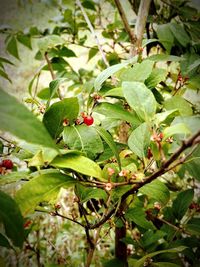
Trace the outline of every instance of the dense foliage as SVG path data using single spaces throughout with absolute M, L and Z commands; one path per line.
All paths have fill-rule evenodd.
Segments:
M 19 43 L 31 50 L 33 41 L 37 40 L 36 60 L 41 61 L 41 67 L 33 76 L 27 89 L 29 95 L 22 104 L 4 90 L 0 90 L 1 167 L 0 216 L 1 221 L 0 246 L 4 247 L 0 261 L 7 266 L 93 266 L 157 266 L 162 267 L 199 266 L 200 256 L 200 206 L 199 191 L 200 169 L 200 125 L 198 91 L 200 87 L 200 42 L 199 11 L 187 1 L 178 0 L 174 1 L 150 1 L 150 7 L 144 5 L 148 14 L 147 21 L 140 13 L 141 6 L 146 1 L 130 1 L 125 3 L 136 13 L 135 20 L 130 20 L 126 13 L 126 8 L 117 1 L 66 1 L 45 1 L 59 11 L 59 15 L 50 19 L 54 26 L 44 31 L 34 26 L 25 31 L 8 28 L 1 29 L 1 34 L 5 36 L 6 51 L 10 57 L 0 57 L 0 76 L 12 82 L 6 71 L 5 65 L 12 64 L 12 56 L 20 60 L 18 49 Z M 78 47 L 85 47 L 87 62 L 93 62 L 92 70 L 81 64 L 77 72 L 74 68 L 71 58 L 76 58 Z M 40 76 L 49 74 L 51 78 L 48 88 L 40 88 Z M 145 27 L 140 36 L 136 29 L 143 23 Z

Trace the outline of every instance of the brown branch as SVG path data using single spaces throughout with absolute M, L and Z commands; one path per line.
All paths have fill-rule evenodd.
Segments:
M 115 3 L 119 12 L 120 15 L 126 31 L 128 33 L 132 46 L 136 41 L 136 37 L 129 24 L 125 13 L 122 6 L 120 2 L 120 0 L 115 0 Z
M 100 234 L 102 226 L 104 225 L 102 224 L 100 225 L 99 226 L 97 230 L 96 235 L 93 242 L 94 246 L 95 247 L 90 247 L 87 257 L 87 258 L 86 262 L 85 267 L 89 267 L 92 261 L 96 245 L 99 239 Z M 109 207 L 111 199 L 111 195 L 109 195 L 106 203 L 106 207 L 108 207 Z M 109 208 L 105 209 L 102 217 L 105 217 L 108 211 L 108 209 Z
M 138 50 L 141 48 L 142 44 L 143 35 L 145 28 L 148 14 L 151 1 L 152 0 L 141 0 L 140 4 L 137 18 L 135 28 L 135 35 L 137 40 L 136 42 L 136 46 Z
M 79 7 L 80 8 L 83 15 L 88 26 L 90 31 L 93 35 L 95 39 L 99 50 L 101 54 L 103 60 L 106 66 L 109 67 L 109 64 L 105 56 L 104 52 L 97 36 L 92 25 L 88 16 L 87 15 L 87 14 L 84 9 L 80 1 L 78 0 L 76 0 L 76 2 Z
M 49 70 L 53 81 L 54 79 L 55 81 L 56 77 L 53 70 L 51 62 L 48 56 L 48 54 L 46 51 L 44 55 L 48 66 L 48 68 Z
M 64 219 L 68 220 L 77 224 L 85 228 L 85 225 L 69 217 L 65 216 L 61 214 L 56 211 L 55 212 L 51 212 L 50 215 L 54 216 L 58 216 Z M 47 211 L 35 210 L 41 212 L 45 212 Z
M 158 170 L 148 177 L 145 178 L 140 184 L 136 185 L 131 189 L 125 193 L 122 197 L 122 201 L 123 201 L 130 195 L 136 192 L 143 186 L 151 182 L 157 178 L 170 170 L 172 168 L 169 168 L 172 163 L 180 156 L 183 151 L 192 146 L 197 144 L 197 140 L 199 143 L 200 129 L 197 133 L 188 139 L 182 142 L 182 144 L 172 155 L 168 160 L 164 162 L 160 169 Z
M 85 228 L 85 225 L 75 220 L 61 214 L 56 212 L 56 214 L 55 215 L 68 220 L 77 224 Z
M 170 166 L 174 161 L 178 159 L 182 152 L 189 148 L 198 143 L 200 143 L 200 129 L 196 134 L 192 136 L 188 139 L 182 142 L 182 144 L 172 155 L 168 160 L 164 162 L 160 169 L 155 172 L 151 175 L 145 179 L 144 179 L 139 183 L 134 185 L 133 188 L 128 191 L 122 195 L 121 202 L 124 202 L 127 198 L 129 196 L 135 193 L 143 186 L 151 182 L 160 176 L 167 172 L 171 169 Z M 97 228 L 103 224 L 112 217 L 115 212 L 117 208 L 117 203 L 114 208 L 109 211 L 100 221 L 93 225 L 90 225 L 90 229 L 94 229 Z

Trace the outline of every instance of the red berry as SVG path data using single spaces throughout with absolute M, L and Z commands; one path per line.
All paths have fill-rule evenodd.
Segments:
M 161 141 L 162 140 L 164 136 L 162 132 L 160 133 L 159 134 L 158 136 L 160 137 Z
M 87 117 L 87 113 L 85 112 L 81 112 L 81 117 L 83 118 Z
M 27 220 L 24 224 L 24 226 L 23 224 L 24 228 L 28 228 L 32 223 L 32 221 L 31 220 Z
M 89 126 L 93 124 L 94 120 L 92 116 L 87 116 L 85 117 L 84 118 L 84 123 Z
M 150 159 L 153 155 L 150 147 L 148 147 L 147 154 L 147 158 Z
M 10 159 L 6 159 L 2 161 L 2 167 L 5 167 L 7 169 L 12 169 L 13 167 L 13 163 Z

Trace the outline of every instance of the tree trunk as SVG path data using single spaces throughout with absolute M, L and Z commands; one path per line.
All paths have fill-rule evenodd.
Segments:
M 122 243 L 121 239 L 126 237 L 126 226 L 124 222 L 124 225 L 121 227 L 115 227 L 115 255 L 116 259 L 117 259 L 124 263 L 123 264 L 122 266 L 124 267 L 128 267 L 127 256 L 127 246 L 123 241 Z M 125 204 L 124 204 L 120 205 L 120 206 L 116 216 L 120 219 L 121 216 L 125 206 Z

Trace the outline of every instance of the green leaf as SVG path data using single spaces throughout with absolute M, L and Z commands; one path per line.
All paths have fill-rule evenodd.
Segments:
M 154 252 L 147 254 L 139 260 L 137 262 L 134 266 L 135 267 L 143 267 L 145 262 L 147 258 L 151 258 L 157 255 L 165 253 L 179 253 L 183 251 L 183 250 L 187 248 L 186 246 L 179 246 L 179 247 L 167 249 L 166 250 L 162 250 Z
M 199 237 L 200 233 L 200 218 L 193 218 L 189 220 L 185 226 L 185 229 L 190 232 L 190 233 L 194 235 L 198 235 Z
M 159 231 L 161 230 L 154 231 L 149 229 L 149 230 L 144 233 L 140 240 L 141 243 L 143 247 L 147 248 L 148 250 L 148 247 L 152 245 L 152 244 L 159 243 L 159 240 L 163 238 L 163 237 L 167 235 L 164 231 Z
M 182 25 L 175 23 L 171 22 L 173 23 L 170 23 L 170 28 L 174 36 L 183 47 L 186 47 L 190 42 L 190 38 L 189 36 Z
M 191 132 L 189 128 L 188 128 L 186 124 L 182 123 L 178 123 L 176 124 L 165 128 L 163 132 L 164 138 L 163 140 L 166 140 L 167 138 L 177 134 L 185 135 L 183 136 L 191 134 Z
M 185 214 L 187 210 L 193 199 L 194 195 L 194 191 L 193 189 L 189 189 L 184 191 L 183 191 L 178 194 L 176 198 L 173 202 L 172 206 L 172 210 L 175 217 L 179 220 L 183 219 L 182 218 Z
M 155 227 L 152 222 L 147 220 L 146 218 L 146 214 L 143 208 L 139 207 L 135 207 L 133 208 L 129 208 L 127 212 L 125 214 L 125 218 L 130 221 L 133 221 L 136 225 L 145 229 L 148 229 L 155 230 Z
M 143 123 L 132 132 L 128 140 L 128 145 L 130 148 L 138 157 L 143 158 L 146 156 L 146 151 L 150 143 L 150 138 L 151 134 L 148 125 L 145 123 Z
M 152 89 L 156 87 L 160 82 L 165 80 L 168 73 L 168 71 L 164 69 L 160 69 L 156 68 L 155 70 L 154 68 L 150 75 L 145 81 L 145 85 L 150 89 Z
M 88 61 L 94 57 L 98 52 L 99 51 L 97 47 L 95 46 L 96 47 L 92 47 L 89 51 L 88 57 Z
M 96 11 L 95 3 L 93 1 L 85 0 L 85 2 L 84 0 L 82 4 L 83 6 L 84 7 L 87 9 L 91 9 L 90 10 Z
M 74 121 L 77 117 L 79 112 L 79 107 L 78 100 L 75 96 L 71 98 L 66 98 L 62 100 L 51 105 L 46 111 L 43 118 L 43 122 L 49 132 L 53 138 L 57 138 L 64 128 L 63 123 L 64 119 L 68 120 L 70 124 L 74 123 Z
M 28 174 L 28 172 L 24 171 L 18 171 L 14 172 L 14 171 L 12 172 L 7 174 L 3 176 L 0 176 L 0 185 L 3 185 L 12 183 L 22 179 L 26 178 Z
M 76 55 L 74 51 L 64 46 L 65 47 L 61 47 L 63 48 L 58 52 L 59 57 L 76 57 Z
M 175 114 L 173 113 L 177 113 L 177 109 L 175 109 L 173 110 L 166 111 L 159 113 L 155 114 L 155 124 L 156 122 L 159 126 L 160 123 L 165 121 L 165 119 L 166 121 L 168 117 L 174 117 Z
M 112 266 L 117 267 L 124 267 L 124 261 L 118 260 L 120 259 L 114 258 L 116 259 L 106 260 L 106 262 L 104 262 L 103 267 L 114 267 Z
M 17 40 L 22 44 L 32 50 L 31 39 L 31 37 L 23 34 L 18 34 L 17 36 Z
M 0 191 L 0 201 L 1 205 L 0 214 L 0 221 L 3 223 L 5 230 L 6 235 L 11 239 L 15 247 L 16 246 L 22 248 L 22 247 L 24 240 L 23 218 L 19 209 L 15 201 L 8 195 L 2 191 Z
M 176 116 L 172 123 L 172 125 L 174 125 L 178 123 L 184 123 L 190 130 L 194 135 L 199 129 L 200 131 L 200 116 L 198 115 L 194 115 L 192 116 Z
M 0 58 L 0 62 L 6 63 L 7 64 L 14 65 L 11 61 L 5 58 L 1 57 Z
M 144 120 L 148 120 L 152 118 L 156 111 L 156 108 L 157 104 L 153 94 L 143 83 L 137 82 L 123 82 L 122 85 L 124 96 L 131 107 L 135 111 L 138 116 Z
M 200 58 L 196 60 L 193 62 L 194 63 L 190 65 L 188 69 L 188 72 L 192 71 L 194 69 L 200 65 Z
M 130 67 L 121 71 L 121 72 L 119 75 L 119 79 L 123 81 L 128 81 L 132 82 L 133 81 L 144 82 L 149 76 L 151 74 L 154 63 L 154 62 L 149 60 L 145 60 L 140 63 L 137 63 L 132 66 L 134 67 Z
M 193 113 L 192 109 L 189 104 L 185 99 L 180 96 L 174 96 L 168 99 L 164 102 L 164 106 L 166 110 L 170 110 L 177 109 L 179 111 L 180 115 L 185 116 L 191 116 Z
M 101 179 L 102 179 L 102 173 L 101 169 L 98 164 L 95 163 L 95 162 L 88 158 L 81 155 L 78 155 L 74 153 L 69 153 L 63 156 L 57 156 L 51 163 L 52 166 L 60 168 L 67 168 L 83 174 L 86 175 Z
M 39 49 L 43 54 L 49 49 L 61 44 L 64 44 L 65 43 L 64 39 L 57 35 L 50 35 L 43 37 L 39 39 L 38 44 Z
M 149 44 L 151 43 L 158 42 L 158 39 L 154 39 L 156 38 L 152 39 L 143 39 L 142 44 L 142 48 L 143 48 Z
M 85 153 L 89 158 L 93 159 L 97 156 L 96 155 L 103 152 L 103 144 L 99 135 L 96 131 L 94 127 L 89 127 L 85 125 L 79 125 L 75 126 L 69 126 L 64 128 L 63 135 L 63 139 L 64 141 L 70 149 L 79 150 Z
M 165 54 L 158 54 L 150 56 L 149 55 L 148 60 L 149 60 L 157 62 L 160 61 L 174 61 L 176 62 L 186 60 L 182 57 L 181 57 Z
M 3 70 L 0 69 L 0 76 L 4 78 L 10 82 L 11 84 L 12 82 L 8 75 L 7 76 L 7 72 L 6 74 Z
M 11 247 L 11 246 L 8 240 L 5 236 L 0 233 L 0 247 L 12 248 Z M 0 263 L 1 265 L 1 261 Z
M 157 30 L 157 34 L 160 41 L 163 45 L 169 54 L 170 52 L 174 42 L 174 37 L 170 29 L 170 24 L 168 23 L 166 24 L 164 24 L 158 25 Z
M 19 55 L 18 50 L 16 38 L 15 38 L 13 35 L 7 44 L 7 47 L 6 48 L 9 53 L 10 54 L 16 58 L 19 59 Z
M 1 130 L 9 132 L 17 137 L 30 143 L 36 144 L 45 147 L 53 149 L 55 151 L 57 151 L 56 145 L 54 143 L 49 134 L 42 123 L 23 105 L 20 103 L 12 96 L 0 89 L 0 128 Z
M 170 193 L 166 185 L 162 182 L 158 180 L 155 180 L 150 183 L 145 185 L 139 189 L 139 192 L 146 195 L 151 198 L 160 203 L 163 205 L 166 205 L 168 202 L 170 198 Z
M 124 98 L 123 91 L 122 92 L 122 87 L 116 87 L 118 88 L 114 88 L 108 91 L 103 95 L 104 97 L 108 96 L 120 98 Z
M 95 126 L 96 129 L 98 133 L 101 137 L 108 145 L 112 151 L 114 155 L 115 156 L 118 163 L 119 168 L 121 169 L 121 164 L 118 150 L 116 145 L 112 137 L 104 128 L 97 126 Z
M 198 145 L 198 146 L 192 154 L 183 165 L 184 167 L 189 173 L 192 177 L 198 180 L 200 180 L 200 145 Z
M 103 189 L 97 188 L 92 188 L 84 186 L 80 184 L 77 184 L 76 187 L 76 193 L 79 197 L 82 203 L 86 202 L 91 199 L 102 199 L 106 200 L 107 198 L 107 194 Z
M 133 58 L 122 63 L 117 64 L 109 67 L 102 72 L 98 75 L 94 82 L 94 87 L 96 91 L 98 91 L 100 90 L 102 85 L 107 79 L 108 78 L 121 69 L 131 63 L 133 64 L 134 63 L 137 61 L 137 57 L 138 56 L 134 57 Z
M 29 181 L 24 184 L 21 189 L 17 191 L 15 198 L 15 199 L 18 204 L 23 215 L 25 216 L 28 214 L 33 213 L 36 207 L 40 202 L 45 201 L 49 201 L 56 198 L 58 193 L 61 188 L 62 187 L 67 188 L 75 184 L 76 181 L 70 176 L 68 175 L 56 172 L 54 173 L 50 173 L 39 175 L 35 177 Z
M 121 105 L 108 103 L 104 102 L 106 103 L 100 103 L 99 106 L 98 104 L 94 110 L 96 112 L 104 115 L 108 118 L 118 119 L 129 122 L 134 126 L 138 126 L 141 123 L 136 114 L 130 112 L 124 109 Z
M 47 108 L 49 107 L 51 99 L 53 98 L 60 85 L 68 79 L 66 78 L 59 78 L 57 79 L 56 79 L 50 82 L 49 87 L 50 92 L 50 96 L 48 101 L 47 104 Z
M 54 95 L 50 96 L 50 91 L 50 89 L 49 88 L 46 88 L 42 89 L 42 90 L 38 92 L 37 97 L 39 97 L 41 99 L 45 100 L 49 100 L 50 97 L 52 98 L 50 99 L 57 98 L 58 98 L 58 94 L 56 92 Z

